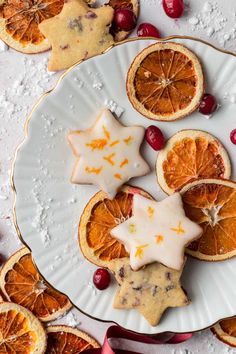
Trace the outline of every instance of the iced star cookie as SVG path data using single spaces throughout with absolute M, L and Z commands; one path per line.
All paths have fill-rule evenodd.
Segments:
M 149 172 L 149 166 L 141 156 L 139 151 L 145 132 L 144 128 L 139 126 L 134 126 L 126 127 L 120 124 L 111 113 L 107 109 L 101 111 L 92 127 L 84 131 L 73 131 L 68 134 L 68 140 L 73 152 L 77 159 L 71 178 L 71 183 L 86 184 L 95 184 L 106 193 L 111 200 L 114 197 L 121 186 L 131 178 L 144 175 Z
M 159 262 L 168 267 L 178 270 L 182 269 L 184 261 L 184 250 L 187 245 L 194 240 L 200 237 L 202 233 L 202 228 L 196 223 L 187 218 L 184 211 L 181 197 L 178 192 L 160 202 L 157 202 L 140 195 L 134 195 L 133 200 L 133 212 L 132 217 L 115 227 L 111 231 L 111 235 L 120 241 L 124 245 L 126 250 L 130 255 L 130 264 L 133 270 L 138 270 L 143 266 L 155 262 Z
M 82 0 L 67 0 L 60 14 L 44 21 L 40 23 L 39 28 L 42 33 L 49 41 L 52 47 L 52 53 L 48 65 L 48 70 L 55 71 L 65 69 L 79 61 L 101 53 L 114 43 L 113 37 L 109 32 L 109 28 L 112 22 L 114 10 L 109 6 L 103 6 L 99 8 L 91 8 Z
M 120 286 L 115 296 L 114 302 L 113 306 L 118 309 L 135 309 L 141 313 L 149 323 L 153 326 L 157 325 L 162 315 L 167 308 L 172 307 L 179 307 L 188 305 L 189 301 L 187 296 L 181 287 L 180 280 L 182 269 L 179 271 L 173 270 L 158 263 L 154 263 L 136 272 L 131 269 L 128 259 L 121 259 L 113 263 L 113 271 Z
M 135 309 L 143 315 L 151 325 L 156 325 L 160 319 L 163 312 L 169 307 L 185 306 L 189 303 L 188 299 L 181 287 L 180 280 L 182 269 L 178 271 L 166 267 L 156 262 L 146 266 L 136 271 L 132 270 L 129 263 L 129 253 L 125 250 L 124 245 L 114 238 L 111 234 L 111 230 L 117 225 L 131 218 L 133 213 L 134 199 L 135 195 L 142 195 L 152 202 L 152 197 L 146 192 L 138 188 L 130 186 L 123 186 L 113 199 L 109 200 L 104 192 L 101 191 L 94 195 L 88 203 L 83 212 L 80 220 L 78 236 L 81 250 L 86 259 L 100 267 L 106 268 L 113 272 L 118 283 L 120 285 L 114 299 L 114 307 L 118 309 Z

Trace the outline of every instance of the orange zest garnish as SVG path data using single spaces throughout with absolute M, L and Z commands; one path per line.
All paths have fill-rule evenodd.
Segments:
M 110 133 L 109 132 L 103 124 L 103 129 L 105 137 L 109 140 L 110 138 Z
M 129 163 L 127 162 L 129 162 L 127 158 L 126 158 L 121 162 L 120 167 L 121 168 L 127 164 Z
M 130 145 L 133 140 L 133 137 L 131 136 L 128 137 L 123 140 L 127 145 Z
M 164 238 L 164 236 L 162 235 L 156 235 L 155 237 L 156 239 L 156 243 L 159 244 L 159 243 L 163 242 Z
M 153 208 L 149 206 L 147 209 L 148 216 L 151 218 L 152 217 L 153 217 L 155 211 L 154 208 Z
M 142 259 L 143 258 L 144 248 L 148 247 L 148 244 L 144 244 L 146 245 L 137 246 L 136 249 L 135 257 L 140 258 L 138 259 Z
M 117 154 L 113 153 L 107 156 L 104 156 L 103 159 L 105 160 L 113 166 L 115 165 L 115 162 L 111 159 Z
M 136 233 L 136 228 L 135 224 L 131 223 L 129 226 L 129 233 L 133 234 Z
M 118 140 L 116 140 L 112 142 L 109 146 L 112 147 L 120 143 L 120 141 Z
M 179 221 L 178 226 L 177 228 L 170 228 L 170 229 L 178 234 L 178 235 L 186 233 L 185 232 L 185 230 L 183 229 L 181 221 Z
M 121 180 L 122 178 L 121 174 L 117 173 L 113 175 L 115 176 L 114 177 Z
M 103 167 L 98 168 L 92 167 L 88 167 L 88 165 L 85 169 L 86 172 L 92 174 L 98 174 L 96 175 L 100 174 L 101 170 L 102 172 Z
M 90 143 L 86 143 L 86 147 L 87 146 L 92 148 L 92 150 L 98 149 L 99 150 L 103 150 L 104 148 L 107 144 L 107 140 L 105 139 L 96 139 L 92 140 Z

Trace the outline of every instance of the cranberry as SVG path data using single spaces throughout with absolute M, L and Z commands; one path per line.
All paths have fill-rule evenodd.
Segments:
M 163 0 L 163 6 L 164 10 L 167 15 L 168 16 L 172 18 L 177 18 L 181 17 L 184 11 L 184 4 L 183 0 Z
M 209 115 L 213 113 L 217 108 L 217 103 L 216 99 L 213 95 L 209 94 L 205 93 L 207 94 L 204 94 L 201 100 L 199 107 L 199 112 L 205 115 Z
M 137 35 L 140 37 L 153 37 L 160 38 L 160 33 L 158 29 L 153 25 L 149 23 L 143 23 L 141 24 L 140 24 L 137 30 Z
M 104 290 L 105 289 L 109 286 L 110 282 L 110 276 L 109 272 L 105 269 L 101 268 L 98 268 L 94 273 L 93 278 L 93 282 L 96 288 L 100 290 Z
M 146 130 L 145 134 L 145 138 L 149 145 L 155 150 L 161 150 L 165 145 L 165 139 L 163 135 L 163 134 L 159 128 L 153 125 L 150 125 Z
M 113 24 L 115 28 L 121 30 L 126 31 L 130 31 L 135 28 L 137 21 L 137 19 L 133 11 L 127 8 L 121 8 L 123 9 L 119 9 L 115 10 L 115 12 L 113 20 Z
M 236 129 L 232 130 L 232 132 L 230 134 L 230 139 L 233 144 L 236 145 Z

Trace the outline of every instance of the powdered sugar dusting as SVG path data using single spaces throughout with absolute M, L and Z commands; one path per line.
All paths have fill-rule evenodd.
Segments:
M 215 1 L 206 1 L 201 11 L 200 11 L 193 16 L 189 18 L 188 23 L 190 24 L 192 31 L 202 30 L 206 30 L 205 31 L 208 36 L 213 34 L 214 33 L 221 33 L 225 26 L 226 21 L 227 23 L 227 18 L 223 16 L 221 11 L 219 10 L 218 3 Z
M 203 31 L 207 37 L 215 37 L 222 46 L 225 46 L 227 42 L 231 39 L 236 39 L 236 24 L 228 30 L 226 30 L 226 26 L 228 19 L 222 12 L 217 1 L 206 1 L 203 5 L 202 9 L 198 12 L 193 14 L 188 20 L 190 27 L 193 32 Z
M 107 108 L 113 113 L 115 113 L 118 118 L 120 118 L 124 111 L 124 108 L 118 105 L 114 100 L 110 99 L 105 99 L 105 100 L 104 104 L 106 108 Z

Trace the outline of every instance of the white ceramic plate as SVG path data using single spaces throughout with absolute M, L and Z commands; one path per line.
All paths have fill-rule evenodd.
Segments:
M 154 42 L 148 39 L 132 41 L 117 46 L 104 54 L 86 61 L 69 70 L 53 91 L 43 97 L 33 110 L 28 126 L 28 137 L 18 151 L 15 163 L 13 179 L 16 191 L 15 214 L 19 230 L 26 244 L 30 247 L 39 270 L 46 279 L 59 290 L 67 294 L 77 307 L 92 317 L 106 321 L 113 321 L 126 328 L 138 332 L 153 334 L 165 331 L 181 332 L 198 330 L 209 326 L 218 320 L 236 314 L 236 288 L 231 285 L 236 283 L 236 258 L 224 262 L 210 263 L 189 259 L 183 275 L 183 285 L 192 300 L 191 305 L 183 308 L 168 310 L 157 327 L 151 327 L 136 310 L 115 310 L 112 306 L 116 284 L 112 284 L 106 291 L 100 292 L 95 290 L 92 283 L 92 274 L 96 267 L 85 260 L 80 252 L 77 240 L 77 228 L 81 213 L 89 199 L 97 192 L 97 187 L 73 185 L 69 182 L 74 160 L 66 141 L 66 135 L 69 130 L 86 129 L 93 123 L 99 109 L 103 107 L 106 100 L 112 100 L 125 109 L 120 121 L 126 125 L 141 124 L 146 127 L 154 123 L 136 112 L 132 107 L 126 95 L 125 84 L 127 71 L 133 59 L 141 50 Z M 222 106 L 210 120 L 196 112 L 186 119 L 169 123 L 157 123 L 167 137 L 182 129 L 200 129 L 210 132 L 223 142 L 231 158 L 235 161 L 236 149 L 229 139 L 230 131 L 235 128 L 236 118 L 236 105 L 223 99 L 227 91 L 229 95 L 236 92 L 236 57 L 219 51 L 208 45 L 196 40 L 176 37 L 175 41 L 185 44 L 197 54 L 202 61 L 207 80 L 207 90 L 216 95 Z M 145 177 L 134 179 L 132 183 L 145 189 L 157 199 L 165 197 L 158 186 L 154 172 Z M 154 170 L 156 152 L 146 145 L 143 153 Z M 236 178 L 234 166 L 232 179 Z

